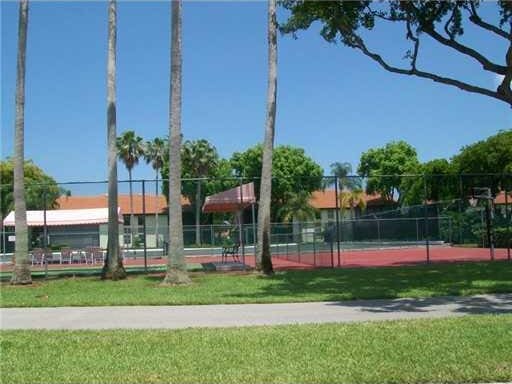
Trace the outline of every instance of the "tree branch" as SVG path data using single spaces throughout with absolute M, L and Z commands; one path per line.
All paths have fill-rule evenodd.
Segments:
M 512 96 L 502 92 L 494 91 L 473 85 L 454 79 L 437 75 L 432 73 L 419 70 L 415 68 L 405 69 L 396 67 L 389 64 L 379 55 L 369 50 L 359 36 L 354 36 L 354 42 L 351 46 L 354 48 L 358 49 L 364 54 L 372 59 L 389 72 L 429 79 L 435 82 L 453 86 L 465 91 L 483 95 L 503 101 L 512 107 Z
M 469 20 L 476 25 L 480 27 L 496 34 L 512 42 L 512 32 L 508 33 L 504 30 L 503 30 L 496 26 L 488 23 L 482 20 L 478 14 L 475 6 L 473 2 L 469 2 L 471 9 L 467 9 L 470 13 Z
M 484 56 L 475 50 L 456 41 L 456 40 L 447 38 L 436 31 L 434 23 L 436 18 L 438 17 L 442 8 L 439 8 L 438 13 L 434 18 L 420 22 L 421 31 L 422 30 L 438 42 L 474 59 L 480 63 L 483 67 L 483 69 L 497 74 L 505 75 L 508 71 L 506 66 L 499 65 L 492 62 Z M 412 13 L 416 19 L 421 20 L 422 18 L 419 9 L 411 2 L 405 2 L 403 6 L 407 13 Z
M 475 50 L 471 48 L 459 43 L 455 40 L 448 39 L 440 34 L 432 27 L 422 29 L 426 33 L 437 41 L 444 45 L 448 46 L 456 50 L 461 53 L 473 58 L 481 64 L 484 70 L 490 71 L 498 74 L 505 75 L 507 71 L 507 67 L 493 63 L 481 54 Z

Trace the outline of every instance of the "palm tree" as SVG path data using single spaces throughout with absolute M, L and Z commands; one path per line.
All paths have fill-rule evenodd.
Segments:
M 110 0 L 108 10 L 108 47 L 107 70 L 107 130 L 108 152 L 108 208 L 109 212 L 108 221 L 108 233 L 107 256 L 103 270 L 103 278 L 109 277 L 113 280 L 121 279 L 126 277 L 126 273 L 124 269 L 120 255 L 119 242 L 118 193 L 117 166 L 116 127 L 116 45 L 117 23 L 117 7 L 116 0 Z
M 354 219 L 355 217 L 355 209 L 358 208 L 363 211 L 366 207 L 366 201 L 364 197 L 364 192 L 360 189 L 356 189 L 354 190 L 347 190 L 341 191 L 339 196 L 340 202 L 340 209 L 342 210 L 346 209 L 350 210 L 351 218 Z
M 268 0 L 268 73 L 267 96 L 267 113 L 263 146 L 262 167 L 260 189 L 260 200 L 258 210 L 258 222 L 256 263 L 256 269 L 266 275 L 273 275 L 273 268 L 271 259 L 270 244 L 271 246 L 270 231 L 271 199 L 272 167 L 272 160 L 274 139 L 276 108 L 277 78 L 277 31 L 276 8 L 276 0 Z
M 169 212 L 169 239 L 167 272 L 162 284 L 189 284 L 191 281 L 187 274 L 184 252 L 181 193 L 181 143 L 182 137 L 181 133 L 182 69 L 182 0 L 172 0 L 171 5 L 171 81 L 169 135 L 169 194 L 168 198 Z
M 155 184 L 156 207 L 155 214 L 155 229 L 156 247 L 160 246 L 159 245 L 159 223 L 158 219 L 159 203 L 159 174 L 162 167 L 164 163 L 164 159 L 166 155 L 167 147 L 166 143 L 163 139 L 159 138 L 155 138 L 152 142 L 150 141 L 146 142 L 144 154 L 145 159 L 147 163 L 151 163 L 152 167 L 155 171 L 155 177 L 156 175 Z
M 345 189 L 348 190 L 360 189 L 362 187 L 360 178 L 349 177 L 353 170 L 351 164 L 347 162 L 335 162 L 330 165 L 331 171 L 331 175 L 337 177 L 338 183 L 338 187 L 340 191 Z M 332 180 L 329 180 L 328 185 L 332 185 Z
M 278 216 L 285 222 L 289 222 L 295 219 L 300 223 L 315 219 L 317 211 L 310 203 L 311 193 L 307 191 L 299 191 L 301 192 L 291 194 L 287 197 L 285 205 L 281 206 L 278 211 Z
M 201 178 L 209 176 L 216 167 L 218 162 L 218 155 L 215 147 L 210 144 L 207 140 L 202 139 L 195 141 L 186 141 L 183 146 L 182 151 L 182 155 L 183 167 L 191 174 L 188 176 L 195 178 Z M 194 201 L 195 209 L 196 242 L 197 246 L 201 244 L 200 217 L 202 203 L 201 186 L 201 182 L 199 179 L 196 183 L 196 188 Z
M 15 128 L 13 189 L 15 209 L 15 265 L 11 279 L 11 284 L 31 284 L 31 274 L 28 251 L 28 231 L 26 211 L 25 191 L 24 182 L 24 115 L 25 93 L 25 65 L 27 33 L 28 17 L 28 0 L 21 0 L 19 8 L 18 51 L 17 63 L 16 106 Z
M 303 224 L 315 219 L 317 211 L 310 203 L 311 193 L 307 191 L 300 191 L 300 192 L 288 195 L 285 204 L 278 209 L 278 215 L 286 224 L 295 220 L 297 222 L 299 238 L 297 242 L 300 255 L 300 245 L 302 241 L 302 232 Z
M 134 131 L 130 130 L 125 132 L 119 137 L 118 137 L 116 142 L 118 157 L 123 162 L 129 173 L 129 185 L 130 207 L 130 221 L 131 243 L 133 246 L 134 242 L 134 224 L 132 182 L 132 169 L 138 164 L 139 160 L 144 154 L 144 148 L 143 139 L 136 135 Z

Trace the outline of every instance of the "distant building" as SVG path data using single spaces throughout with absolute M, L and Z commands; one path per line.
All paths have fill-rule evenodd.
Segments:
M 120 239 L 121 245 L 128 247 L 134 247 L 141 246 L 143 239 L 144 218 L 146 226 L 146 243 L 149 248 L 156 247 L 156 219 L 155 215 L 158 210 L 158 245 L 161 246 L 162 242 L 167 239 L 168 223 L 167 208 L 168 210 L 167 202 L 164 196 L 146 195 L 144 207 L 142 194 L 133 194 L 133 213 L 130 208 L 130 195 L 126 194 L 121 194 L 118 198 L 118 205 L 121 211 L 123 218 L 123 225 L 120 226 Z M 108 208 L 108 195 L 95 195 L 93 196 L 62 196 L 57 199 L 58 209 L 68 210 L 94 208 Z M 108 236 L 108 224 L 99 224 L 99 244 L 102 248 L 106 248 Z M 182 204 L 183 208 L 184 222 L 189 222 L 192 216 L 191 205 L 188 199 L 182 196 Z M 131 212 L 133 215 L 133 222 L 130 223 Z M 133 241 L 131 232 L 133 227 Z

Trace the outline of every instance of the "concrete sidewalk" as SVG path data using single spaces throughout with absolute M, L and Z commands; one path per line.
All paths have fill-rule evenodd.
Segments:
M 0 324 L 2 330 L 14 329 L 172 329 L 194 327 L 220 327 L 289 324 L 344 322 L 443 317 L 491 313 L 501 314 L 512 313 L 512 294 L 496 294 L 465 297 L 442 297 L 422 299 L 366 300 L 338 302 L 326 302 L 271 304 L 209 305 L 175 306 L 138 306 L 92 307 L 24 308 L 0 308 Z

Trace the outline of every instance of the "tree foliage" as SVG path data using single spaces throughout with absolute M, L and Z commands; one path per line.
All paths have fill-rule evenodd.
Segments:
M 182 179 L 206 177 L 209 179 L 201 181 L 201 188 L 205 196 L 217 193 L 227 189 L 232 188 L 239 184 L 233 177 L 230 160 L 220 158 L 214 145 L 203 139 L 194 142 L 196 143 L 201 142 L 200 147 L 204 149 L 209 154 L 208 169 L 202 165 L 204 161 L 197 161 L 193 160 L 199 156 L 199 147 L 197 153 L 192 147 L 197 146 L 190 141 L 185 142 L 182 148 Z M 169 165 L 168 152 L 164 157 L 161 172 L 162 180 L 163 184 L 162 189 L 164 195 L 168 198 L 168 175 Z M 197 181 L 182 180 L 182 193 L 194 202 L 195 196 Z
M 480 2 L 475 0 L 440 1 L 425 1 L 421 0 L 380 2 L 339 0 L 330 1 L 281 0 L 281 4 L 290 11 L 290 17 L 279 27 L 283 33 L 292 33 L 295 37 L 297 31 L 307 29 L 315 22 L 321 22 L 321 36 L 329 42 L 341 42 L 347 46 L 358 50 L 389 72 L 423 78 L 502 101 L 512 106 L 512 2 L 505 0 L 490 3 L 486 7 L 492 7 L 495 14 L 494 20 L 485 20 L 480 13 L 479 8 Z M 473 77 L 463 80 L 420 69 L 418 63 L 422 48 L 422 42 L 426 36 L 442 46 L 451 50 L 454 54 L 468 59 L 480 65 L 482 69 L 503 80 L 495 89 L 486 88 L 473 83 Z M 372 31 L 378 22 L 386 24 L 400 25 L 403 35 L 410 46 L 404 56 L 409 65 L 396 66 L 381 53 L 370 48 L 365 40 L 368 31 Z M 462 40 L 465 31 L 470 25 L 480 33 L 494 38 L 496 43 L 505 42 L 505 51 L 502 56 L 503 62 L 497 61 L 486 55 L 474 45 L 470 45 L 466 37 Z
M 379 193 L 385 198 L 389 200 L 396 198 L 400 201 L 403 199 L 402 188 L 402 175 L 409 173 L 417 173 L 420 165 L 415 148 L 403 141 L 389 142 L 383 147 L 370 149 L 362 154 L 358 170 L 360 176 L 367 177 L 366 192 L 370 194 Z
M 305 154 L 303 149 L 290 146 L 277 146 L 274 150 L 272 164 L 272 194 L 271 198 L 272 216 L 273 220 L 277 218 L 277 210 L 280 205 L 286 205 L 288 199 L 292 196 L 302 191 L 311 192 L 321 189 L 323 170 L 315 161 Z M 257 145 L 242 152 L 235 152 L 231 159 L 231 163 L 234 173 L 238 177 L 243 177 L 251 179 L 255 178 L 255 189 L 257 196 L 259 193 L 259 179 L 261 175 L 262 149 L 262 145 Z
M 495 135 L 491 136 L 486 139 L 464 147 L 461 149 L 460 153 L 452 158 L 453 169 L 458 173 L 470 173 L 474 174 L 483 173 L 495 173 L 495 176 L 482 176 L 476 175 L 472 177 L 471 183 L 475 186 L 483 186 L 491 187 L 494 192 L 505 188 L 512 189 L 512 184 L 511 177 L 502 177 L 501 174 L 505 173 L 512 174 L 512 130 L 504 130 Z
M 30 160 L 26 160 L 24 167 L 25 192 L 27 208 L 29 210 L 42 210 L 45 204 L 44 200 L 46 199 L 47 209 L 57 208 L 57 200 L 63 191 L 57 184 L 55 180 Z M 14 209 L 13 188 L 13 171 L 14 167 L 12 159 L 8 159 L 0 162 L 0 171 L 1 189 L 0 193 L 1 205 L 1 215 L 3 219 L 8 213 Z
M 295 219 L 300 222 L 306 222 L 314 220 L 318 212 L 318 210 L 311 205 L 311 192 L 303 191 L 299 191 L 298 193 L 294 193 L 289 195 L 286 200 L 286 204 L 279 207 L 277 214 L 279 218 L 284 222 L 291 222 Z
M 425 197 L 425 186 L 426 188 L 426 199 L 430 201 L 442 201 L 452 199 L 458 197 L 458 182 L 459 178 L 453 174 L 453 166 L 447 159 L 434 159 L 420 165 L 417 169 L 417 173 L 424 176 L 410 177 L 405 177 L 402 181 L 403 203 L 409 205 L 423 204 Z

